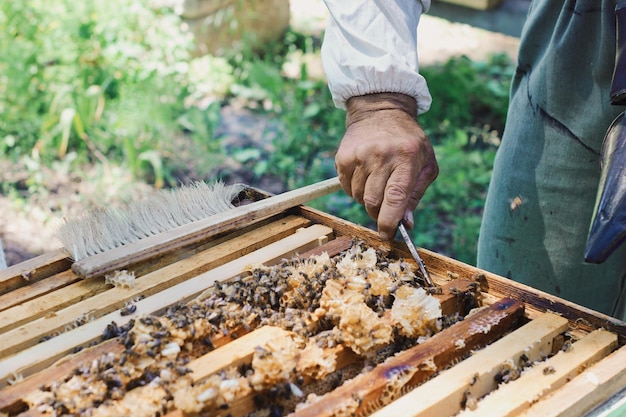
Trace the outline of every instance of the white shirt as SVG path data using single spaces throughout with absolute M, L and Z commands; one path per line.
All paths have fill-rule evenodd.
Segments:
M 418 114 L 428 110 L 432 100 L 425 80 L 419 73 L 417 47 L 417 28 L 421 14 L 427 11 L 431 0 L 324 0 L 330 13 L 322 47 L 322 61 L 334 102 L 337 107 L 345 109 L 348 98 L 374 93 L 389 92 L 403 93 L 415 97 L 418 107 Z

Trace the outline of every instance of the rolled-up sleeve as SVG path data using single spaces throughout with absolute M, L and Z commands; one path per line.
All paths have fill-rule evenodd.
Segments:
M 431 97 L 425 80 L 419 73 L 417 46 L 417 28 L 421 14 L 427 11 L 430 5 L 430 0 L 369 0 L 362 1 L 324 0 L 330 13 L 322 47 L 322 61 L 334 102 L 337 107 L 345 109 L 347 100 L 351 97 L 384 92 L 402 93 L 414 97 L 417 103 L 419 113 L 427 112 L 431 103 Z

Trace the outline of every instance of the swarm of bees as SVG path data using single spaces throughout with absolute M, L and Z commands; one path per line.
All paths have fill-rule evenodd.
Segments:
M 275 266 L 250 266 L 244 274 L 228 282 L 218 282 L 193 302 L 171 306 L 161 316 L 140 316 L 123 328 L 111 323 L 104 332 L 103 339 L 118 338 L 124 350 L 111 352 L 90 364 L 79 367 L 63 381 L 42 388 L 26 399 L 40 411 L 58 414 L 151 416 L 163 414 L 174 409 L 189 413 L 223 410 L 236 398 L 253 394 L 255 399 L 274 414 L 279 414 L 278 398 L 295 398 L 296 402 L 304 402 L 303 380 L 316 381 L 333 380 L 336 387 L 346 377 L 338 370 L 334 347 L 342 346 L 362 358 L 361 366 L 371 366 L 441 330 L 442 316 L 440 302 L 421 287 L 411 264 L 392 259 L 359 241 L 355 241 L 350 249 L 332 259 L 325 253 L 311 258 L 286 260 Z M 195 383 L 190 376 L 189 361 L 213 350 L 217 338 L 236 338 L 264 325 L 278 326 L 289 332 L 290 337 L 256 347 L 251 364 L 227 369 Z M 129 314 L 135 313 L 130 303 L 125 308 Z

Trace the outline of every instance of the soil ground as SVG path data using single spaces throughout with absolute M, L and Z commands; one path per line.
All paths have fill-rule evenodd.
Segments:
M 51 169 L 29 171 L 29 167 L 25 165 L 17 166 L 0 160 L 0 171 L 4 180 L 23 184 L 26 198 L 0 195 L 0 241 L 4 248 L 5 261 L 9 266 L 60 246 L 55 236 L 64 216 L 77 215 L 93 204 L 113 203 L 117 200 L 149 194 L 153 190 L 145 184 L 134 182 L 126 173 L 113 169 L 103 173 L 101 168 L 95 168 L 88 172 L 70 172 L 61 165 Z M 424 14 L 419 29 L 419 54 L 421 65 L 425 66 L 447 61 L 452 56 L 466 55 L 475 60 L 481 60 L 495 53 L 507 53 L 514 59 L 519 42 L 517 38 L 476 28 L 465 24 L 457 23 Z M 248 145 L 260 139 L 256 133 L 262 130 L 265 121 L 245 110 L 226 107 L 223 112 L 220 130 L 231 146 Z M 327 17 L 326 9 L 321 0 L 291 0 L 292 26 L 303 33 L 322 33 Z M 250 183 L 253 177 L 247 175 L 235 166 L 231 166 L 234 178 L 270 192 L 279 192 L 282 185 L 279 179 L 265 178 L 259 183 Z M 30 175 L 40 175 L 39 188 L 36 193 L 28 193 Z M 320 60 L 309 63 L 309 71 L 322 77 L 323 73 Z M 225 164 L 234 164 L 227 160 Z M 2 260 L 0 248 L 0 265 Z

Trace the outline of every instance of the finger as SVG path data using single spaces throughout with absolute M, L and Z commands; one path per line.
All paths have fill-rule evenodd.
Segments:
M 414 217 L 413 210 L 415 210 L 408 207 L 406 209 L 403 217 L 403 221 L 405 225 L 408 229 L 413 229 L 414 225 Z
M 396 169 L 391 174 L 385 188 L 383 202 L 381 205 L 377 220 L 379 234 L 383 240 L 389 241 L 393 239 L 396 233 L 397 225 L 402 219 L 409 204 L 410 194 L 409 190 L 414 188 L 414 181 L 408 171 L 403 171 Z
M 358 166 L 354 169 L 351 182 L 352 196 L 354 200 L 363 205 L 364 201 L 365 185 L 368 178 L 367 173 L 363 167 Z
M 420 172 L 413 188 L 411 192 L 407 208 L 407 211 L 413 212 L 423 197 L 427 188 L 431 185 L 438 176 L 439 170 L 437 162 L 433 157 L 425 167 Z
M 423 197 L 427 188 L 435 181 L 439 173 L 439 169 L 434 150 L 430 145 L 426 149 L 427 156 L 426 158 L 427 164 L 419 173 L 414 186 L 411 192 L 408 205 L 403 216 L 403 221 L 408 228 L 412 229 L 414 225 L 414 220 L 413 213 L 416 208 Z
M 384 199 L 385 188 L 390 174 L 382 170 L 378 170 L 371 173 L 367 179 L 365 186 L 363 200 L 363 204 L 367 212 L 373 220 L 377 220 L 379 215 L 380 209 Z
M 352 184 L 352 175 L 353 171 L 352 167 L 348 164 L 347 166 L 341 163 L 340 158 L 336 155 L 335 162 L 335 166 L 341 186 L 348 196 L 353 197 Z

